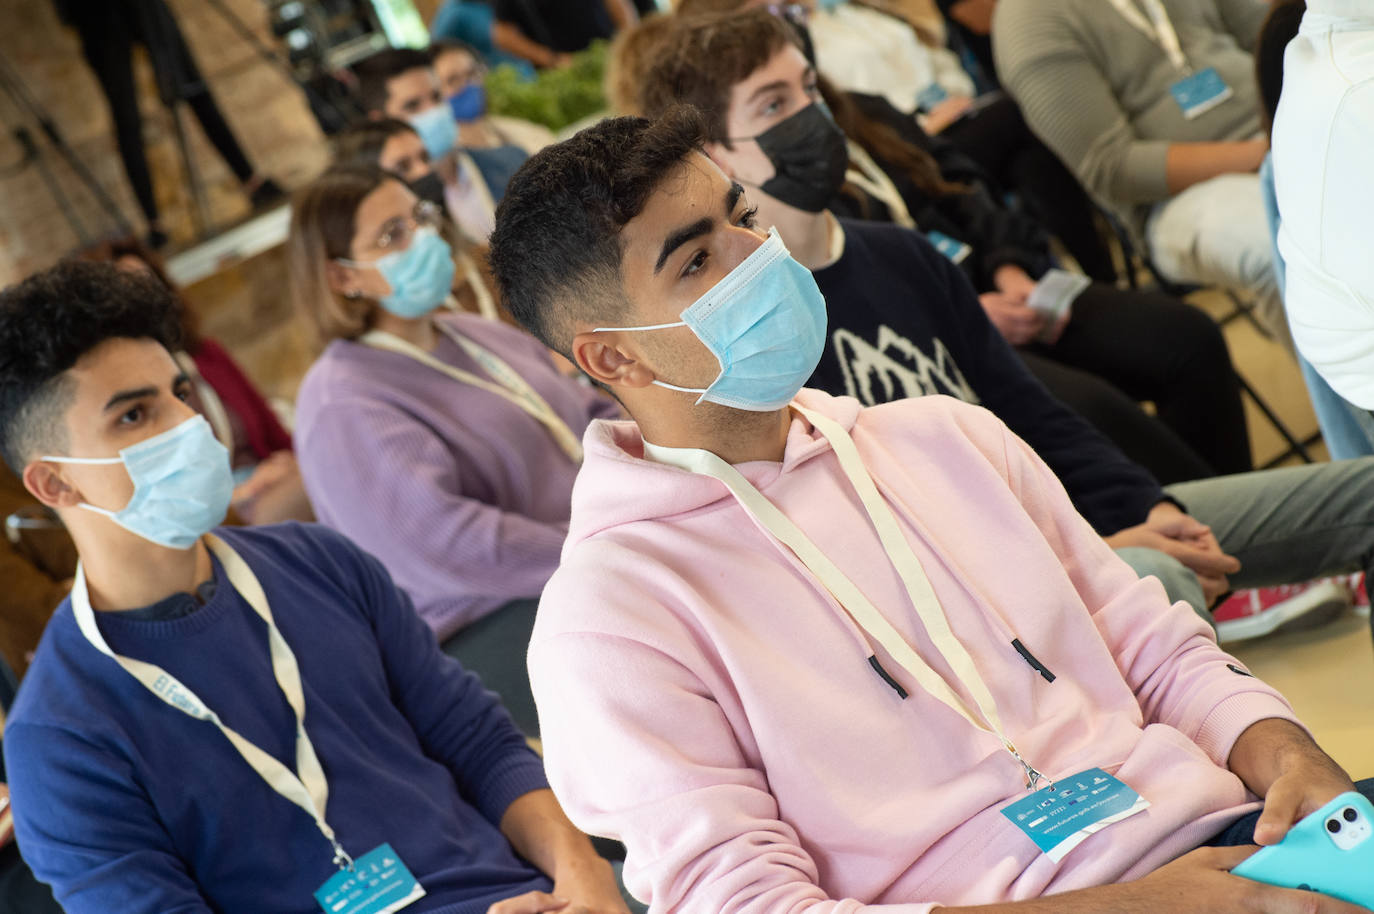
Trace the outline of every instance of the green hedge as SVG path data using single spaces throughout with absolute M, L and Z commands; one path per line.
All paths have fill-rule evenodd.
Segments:
M 491 72 L 486 81 L 489 110 L 494 114 L 520 118 L 544 125 L 556 131 L 607 108 L 603 85 L 607 48 L 606 41 L 598 41 L 573 57 L 573 62 L 568 67 L 538 71 L 533 79 L 525 78 L 516 68 L 503 64 Z

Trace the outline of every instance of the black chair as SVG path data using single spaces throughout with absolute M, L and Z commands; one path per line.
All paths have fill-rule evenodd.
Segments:
M 1135 241 L 1133 234 L 1114 213 L 1104 207 L 1099 207 L 1099 211 L 1121 249 L 1125 261 L 1124 270 L 1130 288 L 1139 289 L 1141 269 L 1149 274 L 1158 289 L 1181 299 L 1209 287 L 1175 282 L 1164 276 L 1152 259 Z M 1294 456 L 1306 463 L 1315 463 L 1309 448 L 1322 440 L 1320 430 L 1300 440 L 1238 369 L 1234 369 L 1241 391 L 1247 396 L 1287 445 L 1287 449 L 1260 467 L 1265 470 L 1281 465 Z M 1238 320 L 1245 320 L 1266 339 L 1273 339 L 1273 335 L 1255 316 L 1253 304 L 1244 300 L 1232 288 L 1211 287 L 1226 295 L 1233 309 L 1216 321 L 1223 328 Z

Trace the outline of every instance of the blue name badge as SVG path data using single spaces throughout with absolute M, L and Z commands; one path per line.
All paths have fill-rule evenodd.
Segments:
M 372 851 L 356 859 L 354 866 L 336 873 L 314 895 L 325 914 L 390 914 L 406 907 L 427 894 L 387 842 Z
M 1051 859 L 1057 863 L 1092 834 L 1149 808 L 1150 804 L 1122 781 L 1100 769 L 1091 769 L 1063 779 L 1004 808 L 1001 813 L 1027 835 Z
M 949 92 L 937 83 L 932 83 L 920 92 L 917 98 L 917 109 L 924 112 L 928 112 L 949 98 Z
M 972 252 L 972 246 L 937 231 L 931 231 L 926 234 L 928 239 L 940 253 L 956 264 L 961 264 Z
M 1171 86 L 1170 92 L 1182 111 L 1186 119 L 1192 120 L 1206 113 L 1231 98 L 1234 93 L 1213 66 L 1183 78 Z

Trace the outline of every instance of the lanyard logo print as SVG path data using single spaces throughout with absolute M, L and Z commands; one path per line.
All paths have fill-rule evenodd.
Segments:
M 317 755 L 304 726 L 305 702 L 299 667 L 294 654 L 274 622 L 272 612 L 257 577 L 239 555 L 222 539 L 207 533 L 204 541 L 220 562 L 231 585 L 267 625 L 272 668 L 277 681 L 296 717 L 296 772 L 291 769 L 229 727 L 189 688 L 159 666 L 114 653 L 99 631 L 82 567 L 78 565 L 71 596 L 73 612 L 79 628 L 88 641 L 170 706 L 194 718 L 215 725 L 260 777 L 274 790 L 309 814 L 334 850 L 333 863 L 343 869 L 355 865 L 324 818 L 328 797 L 328 784 Z

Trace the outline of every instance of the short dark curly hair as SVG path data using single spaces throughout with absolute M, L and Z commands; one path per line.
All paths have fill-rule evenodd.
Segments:
M 111 263 L 65 262 L 0 291 L 0 455 L 17 474 L 37 452 L 65 447 L 66 437 L 62 417 L 73 393 L 66 374 L 83 355 L 111 339 L 152 339 L 174 350 L 180 343 L 178 308 L 174 294 L 153 277 L 121 271 Z
M 357 94 L 364 111 L 368 113 L 384 111 L 389 96 L 388 83 L 395 78 L 416 69 L 432 70 L 432 61 L 428 52 L 412 48 L 386 48 L 356 63 L 352 69 L 357 79 Z
M 571 359 L 572 324 L 618 321 L 628 309 L 621 282 L 622 228 L 641 213 L 650 196 L 676 168 L 703 145 L 702 121 L 696 110 L 684 107 L 668 111 L 658 121 L 629 117 L 607 119 L 531 157 L 513 177 L 497 210 L 495 229 L 490 238 L 489 263 L 507 308 L 517 321 L 549 347 Z

